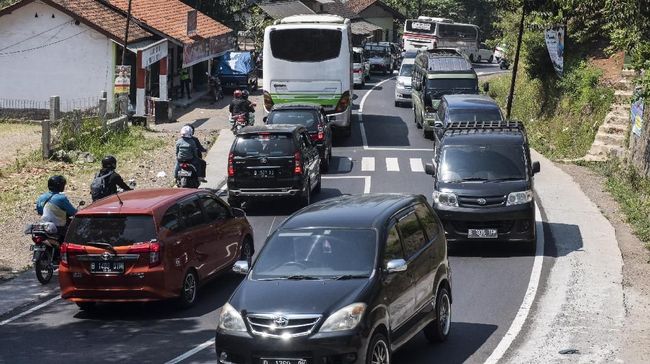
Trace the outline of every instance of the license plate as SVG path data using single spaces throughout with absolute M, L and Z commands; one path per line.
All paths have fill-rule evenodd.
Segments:
M 124 273 L 124 262 L 108 261 L 98 261 L 90 263 L 90 273 Z
M 475 239 L 494 239 L 498 238 L 498 234 L 497 229 L 491 228 L 487 229 L 468 229 L 468 238 Z
M 280 359 L 270 358 L 261 358 L 260 360 L 260 364 L 309 364 L 309 363 L 308 359 L 284 358 Z
M 43 246 L 30 245 L 30 251 L 45 251 L 45 247 Z
M 178 176 L 183 177 L 191 177 L 192 173 L 193 172 L 186 170 L 182 170 L 182 169 L 178 171 Z
M 273 170 L 267 170 L 261 169 L 263 170 L 254 170 L 253 172 L 253 176 L 260 178 L 271 178 L 275 176 L 275 171 Z

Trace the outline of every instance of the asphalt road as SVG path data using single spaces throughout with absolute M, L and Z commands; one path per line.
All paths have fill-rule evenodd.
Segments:
M 196 307 L 180 312 L 171 303 L 98 305 L 98 311 L 91 314 L 81 312 L 74 304 L 61 300 L 0 327 L 0 363 L 67 362 L 125 362 L 158 363 L 167 362 L 196 348 L 182 363 L 201 363 L 216 362 L 213 346 L 209 342 L 214 336 L 217 309 L 223 305 L 240 280 L 235 274 L 228 274 L 202 287 Z M 421 333 L 394 354 L 394 363 L 430 363 L 434 361 L 444 363 L 485 362 L 508 329 L 524 298 L 534 258 L 534 250 L 507 244 L 464 244 L 452 247 L 450 260 L 453 271 L 453 326 L 449 340 L 443 344 L 430 346 Z M 391 79 L 378 86 L 366 99 L 363 108 L 363 123 L 355 122 L 351 138 L 336 141 L 329 173 L 323 177 L 322 193 L 313 197 L 318 200 L 339 195 L 369 192 L 398 192 L 423 194 L 430 200 L 432 189 L 431 178 L 423 172 L 423 165 L 432 159 L 431 144 L 415 126 L 411 108 L 394 108 L 393 97 L 395 81 Z M 249 220 L 254 227 L 256 251 L 263 246 L 265 237 L 293 212 L 293 207 L 280 202 L 270 205 L 253 203 L 248 210 Z M 373 76 L 373 83 L 367 84 L 365 90 L 356 90 L 355 110 L 366 93 L 383 77 Z M 495 69 L 494 64 L 476 66 L 479 73 Z

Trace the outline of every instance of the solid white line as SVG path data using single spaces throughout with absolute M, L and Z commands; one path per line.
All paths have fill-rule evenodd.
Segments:
M 399 172 L 400 170 L 398 160 L 398 158 L 385 158 L 386 166 L 387 171 L 392 171 Z
M 371 185 L 371 176 L 323 176 L 320 178 L 325 179 L 364 179 L 364 194 L 366 194 L 370 193 Z
M 42 308 L 47 306 L 56 301 L 60 299 L 61 298 L 57 296 L 34 307 L 17 315 L 0 322 L 0 326 L 2 326 L 14 321 L 31 313 Z
M 371 172 L 375 170 L 375 158 L 373 157 L 363 157 L 362 160 L 362 165 L 361 167 L 362 171 L 371 171 Z
M 414 172 L 424 172 L 424 166 L 423 166 L 421 158 L 410 158 L 410 163 L 411 171 Z
M 210 346 L 214 345 L 214 343 L 215 339 L 213 338 L 199 345 L 193 349 L 165 363 L 166 364 L 175 364 L 180 362 L 192 356 Z
M 375 151 L 421 151 L 432 152 L 434 148 L 410 148 L 390 147 L 365 147 L 364 145 L 364 150 Z
M 529 314 L 536 295 L 540 280 L 544 254 L 544 244 L 545 240 L 541 213 L 536 204 L 536 213 L 537 219 L 536 226 L 537 236 L 535 257 L 528 286 L 522 303 L 517 313 L 508 330 L 490 356 L 486 359 L 485 364 L 496 364 L 501 360 L 520 332 Z
M 276 220 L 277 216 L 274 216 L 273 221 L 272 219 L 272 223 L 267 233 L 267 236 L 269 236 L 272 230 L 274 224 Z

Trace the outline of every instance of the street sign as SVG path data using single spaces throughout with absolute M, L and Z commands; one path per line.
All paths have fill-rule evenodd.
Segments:
M 168 47 L 167 40 L 163 40 L 153 44 L 146 48 L 142 49 L 142 68 L 147 67 L 157 62 L 168 55 Z
M 190 37 L 196 36 L 197 30 L 197 14 L 198 16 L 197 10 L 189 10 L 187 14 L 187 36 Z
M 131 70 L 131 65 L 117 65 L 115 71 L 116 78 L 114 84 L 114 94 L 128 94 L 130 90 Z

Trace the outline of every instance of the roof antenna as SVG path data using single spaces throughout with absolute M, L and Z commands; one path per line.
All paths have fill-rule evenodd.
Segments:
M 117 194 L 116 192 L 116 196 L 119 201 L 121 207 L 122 205 L 123 207 L 123 202 L 120 197 L 118 192 Z

